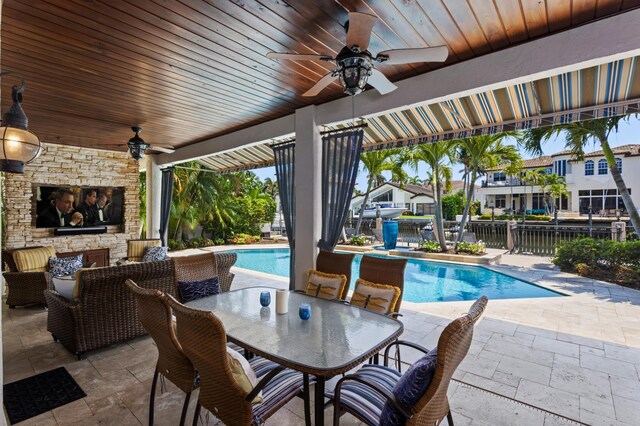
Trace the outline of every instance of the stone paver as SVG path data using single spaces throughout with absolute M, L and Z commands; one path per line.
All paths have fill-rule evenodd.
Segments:
M 542 258 L 504 256 L 502 265 L 490 268 L 565 293 L 567 297 L 534 299 L 492 300 L 476 329 L 469 354 L 459 367 L 449 390 L 450 402 L 456 425 L 554 425 L 569 424 L 552 413 L 589 424 L 627 426 L 640 423 L 640 292 L 560 272 Z M 46 311 L 41 307 L 29 307 L 10 310 L 3 306 L 4 381 L 7 383 L 64 365 L 87 393 L 88 397 L 26 421 L 24 425 L 89 424 L 146 424 L 150 383 L 156 355 L 155 346 L 149 336 L 89 353 L 86 360 L 79 361 L 51 339 L 46 329 Z M 405 332 L 402 338 L 433 348 L 446 324 L 467 310 L 472 302 L 455 302 L 418 304 L 407 302 L 403 304 Z M 176 424 L 184 396 L 169 382 L 167 392 L 157 396 L 156 413 L 157 424 Z M 235 268 L 234 287 L 269 285 L 281 288 L 287 288 L 287 279 Z M 302 401 L 296 400 L 284 407 L 267 425 L 303 425 Z M 403 361 L 412 362 L 420 356 L 417 352 L 403 351 Z M 359 421 L 345 416 L 341 424 L 356 425 Z M 326 424 L 331 424 L 331 409 L 327 409 Z M 215 418 L 210 415 L 209 424 L 216 424 Z M 189 414 L 193 413 L 194 396 Z M 222 250 L 216 247 L 204 251 Z

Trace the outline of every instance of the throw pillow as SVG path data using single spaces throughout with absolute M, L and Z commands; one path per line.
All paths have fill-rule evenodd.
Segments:
M 76 288 L 77 282 L 74 276 L 65 276 L 61 277 L 52 277 L 53 284 L 57 292 L 68 300 L 72 302 L 74 301 L 74 298 L 77 293 Z
M 306 289 L 306 294 L 316 297 L 332 300 L 339 299 L 341 296 L 346 284 L 347 278 L 345 275 L 324 273 L 314 270 L 309 270 L 308 275 L 308 283 Z
M 356 282 L 356 287 L 350 302 L 353 305 L 369 310 L 385 314 L 393 310 L 400 296 L 400 288 L 395 286 L 373 283 L 359 278 Z
M 179 291 L 182 303 L 184 303 L 206 297 L 221 293 L 221 290 L 219 282 L 219 277 L 216 276 L 212 278 L 200 281 L 178 281 Z
M 56 277 L 56 278 L 64 276 L 75 275 L 76 271 L 83 267 L 83 254 L 78 254 L 80 255 L 63 258 L 51 257 L 49 259 L 49 271 L 52 277 Z
M 145 248 L 144 253 L 142 260 L 144 262 L 151 262 L 164 260 L 167 256 L 168 247 L 156 246 L 150 246 Z
M 425 393 L 432 381 L 435 372 L 437 357 L 437 348 L 435 348 L 426 355 L 415 362 L 400 378 L 392 390 L 392 394 L 404 405 L 411 409 Z M 380 424 L 386 426 L 397 426 L 404 425 L 407 420 L 388 403 L 386 403 L 381 413 Z
M 254 371 L 248 361 L 236 351 L 227 346 L 227 358 L 234 378 L 238 384 L 248 395 L 258 383 L 258 379 Z M 254 404 L 260 404 L 263 400 L 262 392 L 261 390 L 252 402 Z
M 16 250 L 13 254 L 13 260 L 16 265 L 18 272 L 46 272 L 48 267 L 49 257 L 56 257 L 55 247 L 41 247 L 39 248 L 32 248 Z

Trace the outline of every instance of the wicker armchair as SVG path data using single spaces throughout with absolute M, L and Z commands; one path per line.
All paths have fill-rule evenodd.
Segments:
M 154 289 L 144 289 L 138 286 L 131 280 L 127 280 L 126 285 L 135 297 L 141 322 L 143 326 L 149 333 L 153 339 L 158 349 L 158 357 L 151 387 L 149 414 L 149 425 L 154 426 L 154 407 L 155 393 L 159 374 L 167 378 L 186 394 L 181 416 L 180 426 L 184 426 L 191 393 L 198 386 L 197 379 L 197 374 L 191 362 L 183 352 L 175 334 L 175 330 L 172 324 L 172 313 L 170 307 L 164 302 L 163 293 Z
M 79 289 L 78 297 L 73 301 L 68 300 L 56 292 L 52 285 L 44 293 L 49 308 L 47 327 L 55 339 L 60 341 L 66 349 L 80 357 L 85 352 L 144 335 L 146 331 L 140 321 L 134 296 L 127 289 L 125 282 L 129 278 L 142 288 L 156 289 L 173 296 L 177 296 L 174 267 L 171 258 L 156 262 L 134 263 L 118 266 L 89 269 L 81 272 L 78 283 Z M 215 254 L 221 284 L 230 287 L 233 276 L 229 270 L 237 258 L 237 254 Z
M 433 378 L 426 390 L 412 407 L 407 406 L 395 397 L 392 391 L 401 376 L 400 372 L 388 367 L 389 353 L 392 348 L 405 345 L 428 354 L 429 350 L 411 342 L 397 341 L 389 345 L 385 351 L 384 366 L 370 364 L 363 367 L 354 374 L 342 378 L 337 384 L 334 392 L 328 394 L 334 401 L 334 426 L 338 426 L 340 417 L 345 412 L 349 412 L 368 425 L 378 425 L 386 405 L 388 403 L 401 418 L 403 424 L 410 426 L 419 425 L 438 425 L 447 416 L 449 425 L 453 426 L 453 421 L 448 402 L 447 391 L 451 377 L 468 352 L 472 339 L 474 325 L 485 310 L 488 300 L 483 296 L 474 303 L 467 314 L 451 322 L 443 331 L 438 342 L 436 363 Z
M 346 276 L 347 280 L 343 291 L 340 297 L 342 300 L 346 299 L 350 286 L 351 279 L 352 265 L 355 254 L 351 253 L 339 253 L 323 251 L 320 251 L 317 256 L 316 263 L 316 270 L 321 272 L 333 274 L 342 274 Z

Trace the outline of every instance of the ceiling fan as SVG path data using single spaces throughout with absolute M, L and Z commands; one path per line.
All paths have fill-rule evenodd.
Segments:
M 310 89 L 303 94 L 303 96 L 315 96 L 336 79 L 340 81 L 347 95 L 356 95 L 363 91 L 367 82 L 383 95 L 391 92 L 397 88 L 384 74 L 374 68 L 374 63 L 399 64 L 422 62 L 444 62 L 449 54 L 446 46 L 385 50 L 374 57 L 368 50 L 372 30 L 377 17 L 369 14 L 354 12 L 349 12 L 349 20 L 345 25 L 346 33 L 346 45 L 335 58 L 330 55 L 297 54 L 269 52 L 266 56 L 273 59 L 323 61 L 336 63 L 337 68 L 324 76 Z
M 157 151 L 165 153 L 173 153 L 174 149 L 170 147 L 151 145 L 145 142 L 138 134 L 142 131 L 141 127 L 134 126 L 130 128 L 136 133 L 133 137 L 128 141 L 127 146 L 131 155 L 134 159 L 139 160 L 145 156 L 146 150 L 150 150 Z

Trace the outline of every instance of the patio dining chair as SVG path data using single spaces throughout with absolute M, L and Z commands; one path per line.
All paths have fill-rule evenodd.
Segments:
M 407 259 L 393 259 L 364 255 L 361 260 L 359 277 L 364 280 L 372 283 L 397 287 L 400 289 L 400 295 L 395 305 L 389 314 L 398 314 L 402 300 L 404 289 L 404 273 L 407 262 Z
M 341 415 L 347 411 L 366 424 L 371 425 L 387 424 L 420 425 L 439 425 L 446 416 L 449 426 L 454 424 L 447 396 L 448 387 L 453 374 L 468 352 L 472 339 L 474 326 L 484 311 L 488 301 L 483 295 L 471 307 L 467 314 L 451 322 L 443 331 L 438 341 L 437 347 L 431 351 L 413 343 L 404 341 L 393 342 L 385 349 L 384 366 L 373 364 L 365 365 L 354 374 L 348 375 L 338 381 L 334 391 L 326 394 L 334 401 L 334 426 L 339 425 Z M 390 349 L 403 345 L 416 349 L 427 354 L 412 365 L 403 375 L 400 371 L 388 367 Z
M 258 379 L 258 383 L 249 391 L 240 385 L 232 371 L 232 365 L 228 358 L 226 346 L 226 333 L 222 322 L 211 312 L 192 309 L 183 305 L 166 293 L 163 298 L 172 309 L 176 319 L 176 334 L 183 350 L 200 374 L 200 391 L 193 424 L 197 426 L 201 407 L 208 410 L 225 425 L 261 425 L 280 408 L 297 395 L 304 398 L 306 424 L 310 424 L 309 383 L 302 373 L 291 370 L 258 356 L 251 359 L 249 363 Z M 261 403 L 256 401 L 261 391 L 262 395 Z
M 184 425 L 191 394 L 198 386 L 197 374 L 191 362 L 183 352 L 181 347 L 177 340 L 172 322 L 172 313 L 168 305 L 163 301 L 162 292 L 156 289 L 144 289 L 135 284 L 132 280 L 128 279 L 125 283 L 135 298 L 141 323 L 147 332 L 151 335 L 158 350 L 158 357 L 152 381 L 149 408 L 149 426 L 154 425 L 154 404 L 156 387 L 159 375 L 166 377 L 186 394 L 179 425 Z
M 349 290 L 351 278 L 352 265 L 355 254 L 353 253 L 337 253 L 320 250 L 316 259 L 316 270 L 324 273 L 345 275 L 347 278 L 344 288 L 339 298 L 343 300 L 346 299 Z

